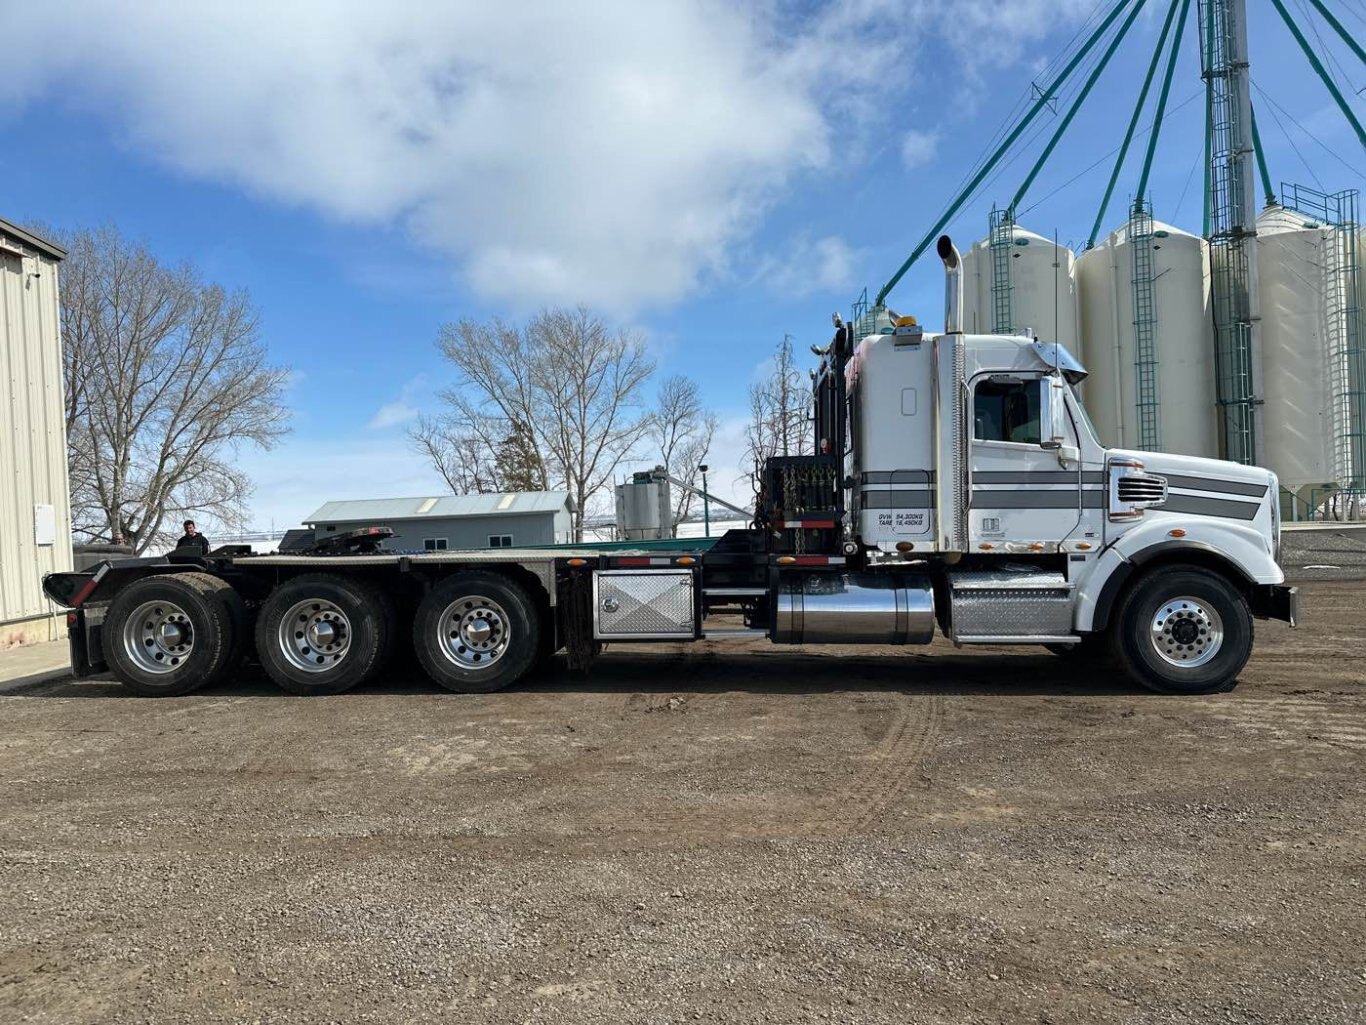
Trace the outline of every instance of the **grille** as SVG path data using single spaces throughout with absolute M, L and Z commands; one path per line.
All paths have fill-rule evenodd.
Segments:
M 1167 496 L 1167 482 L 1165 478 L 1149 475 L 1126 475 L 1117 481 L 1117 496 L 1120 501 L 1126 503 L 1143 503 L 1154 504 L 1164 502 Z

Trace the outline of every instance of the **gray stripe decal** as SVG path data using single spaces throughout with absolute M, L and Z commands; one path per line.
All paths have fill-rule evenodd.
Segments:
M 930 484 L 934 482 L 935 476 L 932 471 L 920 470 L 896 470 L 894 471 L 868 471 L 863 473 L 861 483 L 866 485 L 871 484 Z
M 1154 471 L 1167 479 L 1169 486 L 1177 488 L 1201 490 L 1209 492 L 1240 495 L 1258 498 L 1264 498 L 1269 489 L 1269 485 L 1246 482 L 1241 482 L 1163 473 Z
M 862 507 L 866 509 L 925 509 L 932 508 L 932 493 L 927 490 L 866 491 L 862 492 Z
M 1172 494 L 1163 504 L 1153 507 L 1155 511 L 1226 517 L 1244 520 L 1253 520 L 1261 507 L 1261 503 L 1255 503 L 1186 495 L 1176 495 Z
M 1107 501 L 1107 493 L 1101 489 L 1033 491 L 973 489 L 972 507 L 990 509 L 1099 508 L 1105 508 Z
M 971 474 L 973 484 L 1076 484 L 1078 480 L 1078 473 L 1074 471 L 976 471 Z M 1088 471 L 1081 474 L 1081 479 L 1084 483 L 1099 484 L 1106 482 L 1106 473 L 1102 471 Z

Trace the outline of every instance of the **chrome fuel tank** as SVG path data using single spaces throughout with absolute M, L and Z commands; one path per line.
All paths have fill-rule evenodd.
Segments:
M 873 644 L 927 644 L 932 640 L 935 624 L 933 591 L 929 579 L 923 575 L 857 574 L 794 574 L 780 586 L 770 638 L 774 643 Z

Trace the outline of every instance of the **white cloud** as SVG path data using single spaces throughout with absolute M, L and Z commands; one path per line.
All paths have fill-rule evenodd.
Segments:
M 936 155 L 941 134 L 937 130 L 929 131 L 914 129 L 904 135 L 901 148 L 901 155 L 904 166 L 909 169 L 914 169 L 930 163 Z
M 419 374 L 405 384 L 397 398 L 380 406 L 365 426 L 371 430 L 384 430 L 410 423 L 420 415 L 419 399 L 430 391 L 429 383 L 425 374 Z
M 452 264 L 482 295 L 530 307 L 543 302 L 585 301 L 625 310 L 674 301 L 726 270 L 726 256 L 801 173 L 818 172 L 864 128 L 894 116 L 893 97 L 912 75 L 916 46 L 939 31 L 958 39 L 959 5 L 862 0 L 809 10 L 773 0 L 753 7 L 714 0 L 592 0 L 564 4 L 434 3 L 418 0 L 203 4 L 150 0 L 127 4 L 54 0 L 0 5 L 7 64 L 0 80 L 0 110 L 56 100 L 102 116 L 131 148 L 188 176 L 228 184 L 273 201 L 305 207 L 358 228 L 397 223 Z M 1003 6 L 972 1 L 966 7 L 993 11 L 992 46 L 1033 38 L 1057 20 L 1043 0 Z M 826 281 L 837 273 L 839 255 L 832 252 Z M 975 33 L 959 46 L 979 46 Z
M 837 236 L 826 236 L 813 240 L 805 235 L 789 241 L 782 255 L 771 256 L 761 262 L 753 280 L 763 282 L 771 291 L 788 298 L 800 298 L 819 293 L 846 292 L 854 283 L 857 258 L 856 252 Z

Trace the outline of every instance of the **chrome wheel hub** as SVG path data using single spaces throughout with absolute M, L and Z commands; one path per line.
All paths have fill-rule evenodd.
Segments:
M 332 669 L 342 662 L 348 653 L 351 635 L 351 626 L 348 618 L 338 606 L 324 599 L 310 599 L 296 603 L 282 618 L 278 630 L 279 649 L 287 661 L 296 668 L 311 673 L 321 673 Z
M 508 615 L 500 605 L 488 598 L 480 596 L 467 596 L 458 599 L 446 607 L 440 618 L 439 626 L 441 651 L 448 660 L 464 669 L 480 670 L 491 667 L 506 653 L 510 637 L 510 623 Z
M 152 601 L 139 605 L 125 621 L 122 632 L 122 643 L 130 661 L 145 672 L 160 675 L 172 672 L 186 660 L 193 650 L 194 640 L 193 627 L 186 612 L 176 604 L 164 601 Z
M 1180 668 L 1195 668 L 1206 664 L 1214 658 L 1222 646 L 1223 636 L 1223 623 L 1216 610 L 1206 601 L 1190 597 L 1178 597 L 1160 605 L 1151 622 L 1150 639 L 1155 651 L 1166 662 Z

